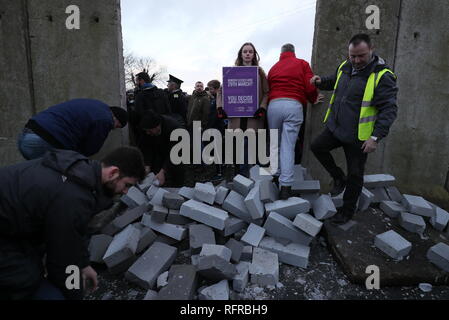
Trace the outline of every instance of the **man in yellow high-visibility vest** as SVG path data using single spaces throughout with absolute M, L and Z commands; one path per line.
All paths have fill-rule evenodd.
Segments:
M 369 36 L 365 34 L 359 34 L 352 37 L 349 43 L 349 58 L 339 65 L 336 73 L 327 77 L 314 76 L 310 81 L 321 90 L 334 90 L 324 121 L 326 125 L 325 129 L 312 143 L 311 150 L 319 161 L 332 177 L 334 183 L 331 195 L 336 196 L 345 190 L 343 198 L 344 203 L 332 220 L 333 224 L 343 224 L 349 221 L 356 211 L 357 204 L 363 185 L 364 169 L 368 154 L 375 151 L 380 140 L 386 137 L 390 128 L 397 116 L 397 108 L 396 99 L 397 95 L 396 76 L 386 65 L 385 61 L 373 52 L 374 46 Z M 342 169 L 337 166 L 330 151 L 339 147 L 343 148 L 345 153 L 348 172 L 346 176 Z

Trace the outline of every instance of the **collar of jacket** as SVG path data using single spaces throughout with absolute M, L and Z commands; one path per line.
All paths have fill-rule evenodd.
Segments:
M 375 54 L 373 54 L 373 59 L 369 64 L 359 71 L 354 74 L 360 74 L 365 75 L 368 77 L 372 72 L 376 72 L 386 67 L 386 63 L 384 59 L 380 57 Z M 352 74 L 352 65 L 350 61 L 348 59 L 348 63 L 344 66 L 343 66 L 342 70 L 346 73 Z
M 294 52 L 283 52 L 282 54 L 281 52 L 280 59 L 281 60 L 288 58 L 296 58 L 296 56 Z
M 194 96 L 197 97 L 207 96 L 208 95 L 207 91 L 205 91 L 197 92 L 196 89 L 193 93 Z

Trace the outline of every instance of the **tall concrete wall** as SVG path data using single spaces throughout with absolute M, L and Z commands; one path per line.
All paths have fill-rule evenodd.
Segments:
M 0 0 L 0 122 L 0 166 L 23 160 L 16 148 L 16 137 L 30 116 L 54 104 L 74 98 L 93 98 L 101 100 L 110 105 L 125 106 L 125 97 L 120 8 L 120 0 L 49 0 L 45 1 L 31 0 Z M 127 133 L 122 130 L 115 130 L 110 134 L 101 151 L 93 158 L 98 158 L 112 148 L 126 142 Z M 80 10 L 80 29 L 67 30 L 66 19 L 70 16 L 64 12 L 69 5 L 77 5 Z
M 318 0 L 317 4 L 312 66 L 315 74 L 324 75 L 334 73 L 339 63 L 347 57 L 347 43 L 352 35 L 361 32 L 370 34 L 374 40 L 377 54 L 385 58 L 398 76 L 398 118 L 391 128 L 389 136 L 381 142 L 377 151 L 369 155 L 365 173 L 389 173 L 397 177 L 397 184 L 402 192 L 420 194 L 432 201 L 449 208 L 449 195 L 447 191 L 447 178 L 449 166 L 449 118 L 448 114 L 449 100 L 449 35 L 447 31 L 449 27 L 449 8 L 447 0 L 420 1 L 416 0 L 366 1 L 338 0 Z M 310 143 L 324 128 L 323 119 L 332 92 L 322 92 L 327 96 L 324 103 L 313 107 L 307 118 L 308 123 L 306 134 L 304 165 L 310 169 L 313 176 L 320 179 L 326 188 L 331 179 L 310 151 Z M 367 30 L 365 22 L 369 15 L 364 12 L 369 5 L 377 5 L 380 9 L 380 30 Z M 334 153 L 336 161 L 346 168 L 343 152 L 339 150 Z

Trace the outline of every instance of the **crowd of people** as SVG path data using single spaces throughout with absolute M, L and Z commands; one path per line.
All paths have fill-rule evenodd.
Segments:
M 18 139 L 18 149 L 27 161 L 0 169 L 0 299 L 81 299 L 87 280 L 94 289 L 97 284 L 97 272 L 89 265 L 87 243 L 87 224 L 94 215 L 111 206 L 111 199 L 116 194 L 124 194 L 150 172 L 154 172 L 160 185 L 182 186 L 184 182 L 184 167 L 171 162 L 170 151 L 174 142 L 170 141 L 171 132 L 182 127 L 192 132 L 194 121 L 200 121 L 202 129 L 214 128 L 223 133 L 225 129 L 274 129 L 279 131 L 279 169 L 274 174 L 274 181 L 279 185 L 281 201 L 292 196 L 293 172 L 298 146 L 302 144 L 301 129 L 304 125 L 306 105 L 322 101 L 318 89 L 333 91 L 325 118 L 325 129 L 311 144 L 311 151 L 333 179 L 332 196 L 343 193 L 343 205 L 331 221 L 336 224 L 346 223 L 356 213 L 356 206 L 363 184 L 364 169 L 368 154 L 375 151 L 379 142 L 386 137 L 397 115 L 396 97 L 397 93 L 396 76 L 383 59 L 374 53 L 374 46 L 368 34 L 359 34 L 352 37 L 348 44 L 348 58 L 340 64 L 333 74 L 321 77 L 313 74 L 309 63 L 296 57 L 294 45 L 288 44 L 282 45 L 279 61 L 266 73 L 259 65 L 260 57 L 253 43 L 244 43 L 238 51 L 235 66 L 258 66 L 258 107 L 252 117 L 228 118 L 223 106 L 221 84 L 218 80 L 208 81 L 206 91 L 203 82 L 197 81 L 192 95 L 185 94 L 180 88 L 183 81 L 171 75 L 165 91 L 151 83 L 149 75 L 143 71 L 135 76 L 137 88 L 128 94 L 127 111 L 93 99 L 76 99 L 55 105 L 35 115 L 28 121 Z M 137 147 L 121 147 L 111 152 L 100 161 L 91 160 L 87 158 L 99 151 L 111 130 L 124 127 L 129 122 L 131 143 Z M 66 268 L 71 265 L 77 266 L 81 271 L 83 281 L 79 287 L 68 291 L 65 281 L 67 277 Z M 346 158 L 347 174 L 336 164 L 330 152 L 337 148 L 343 148 Z M 236 174 L 249 175 L 248 150 L 244 147 L 244 163 L 236 166 Z M 217 178 L 223 177 L 222 164 L 216 164 Z

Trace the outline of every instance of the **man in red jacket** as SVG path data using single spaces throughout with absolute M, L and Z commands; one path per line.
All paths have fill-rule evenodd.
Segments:
M 293 181 L 295 150 L 295 145 L 301 125 L 303 121 L 303 108 L 307 106 L 307 101 L 316 102 L 318 94 L 316 87 L 310 84 L 310 80 L 314 75 L 308 63 L 304 60 L 296 58 L 295 53 L 295 47 L 291 44 L 284 44 L 281 49 L 280 60 L 271 69 L 268 74 L 269 90 L 268 123 L 270 129 L 280 129 L 279 150 L 280 167 L 275 175 L 278 176 L 280 189 L 280 199 L 285 200 L 291 196 L 291 188 Z

